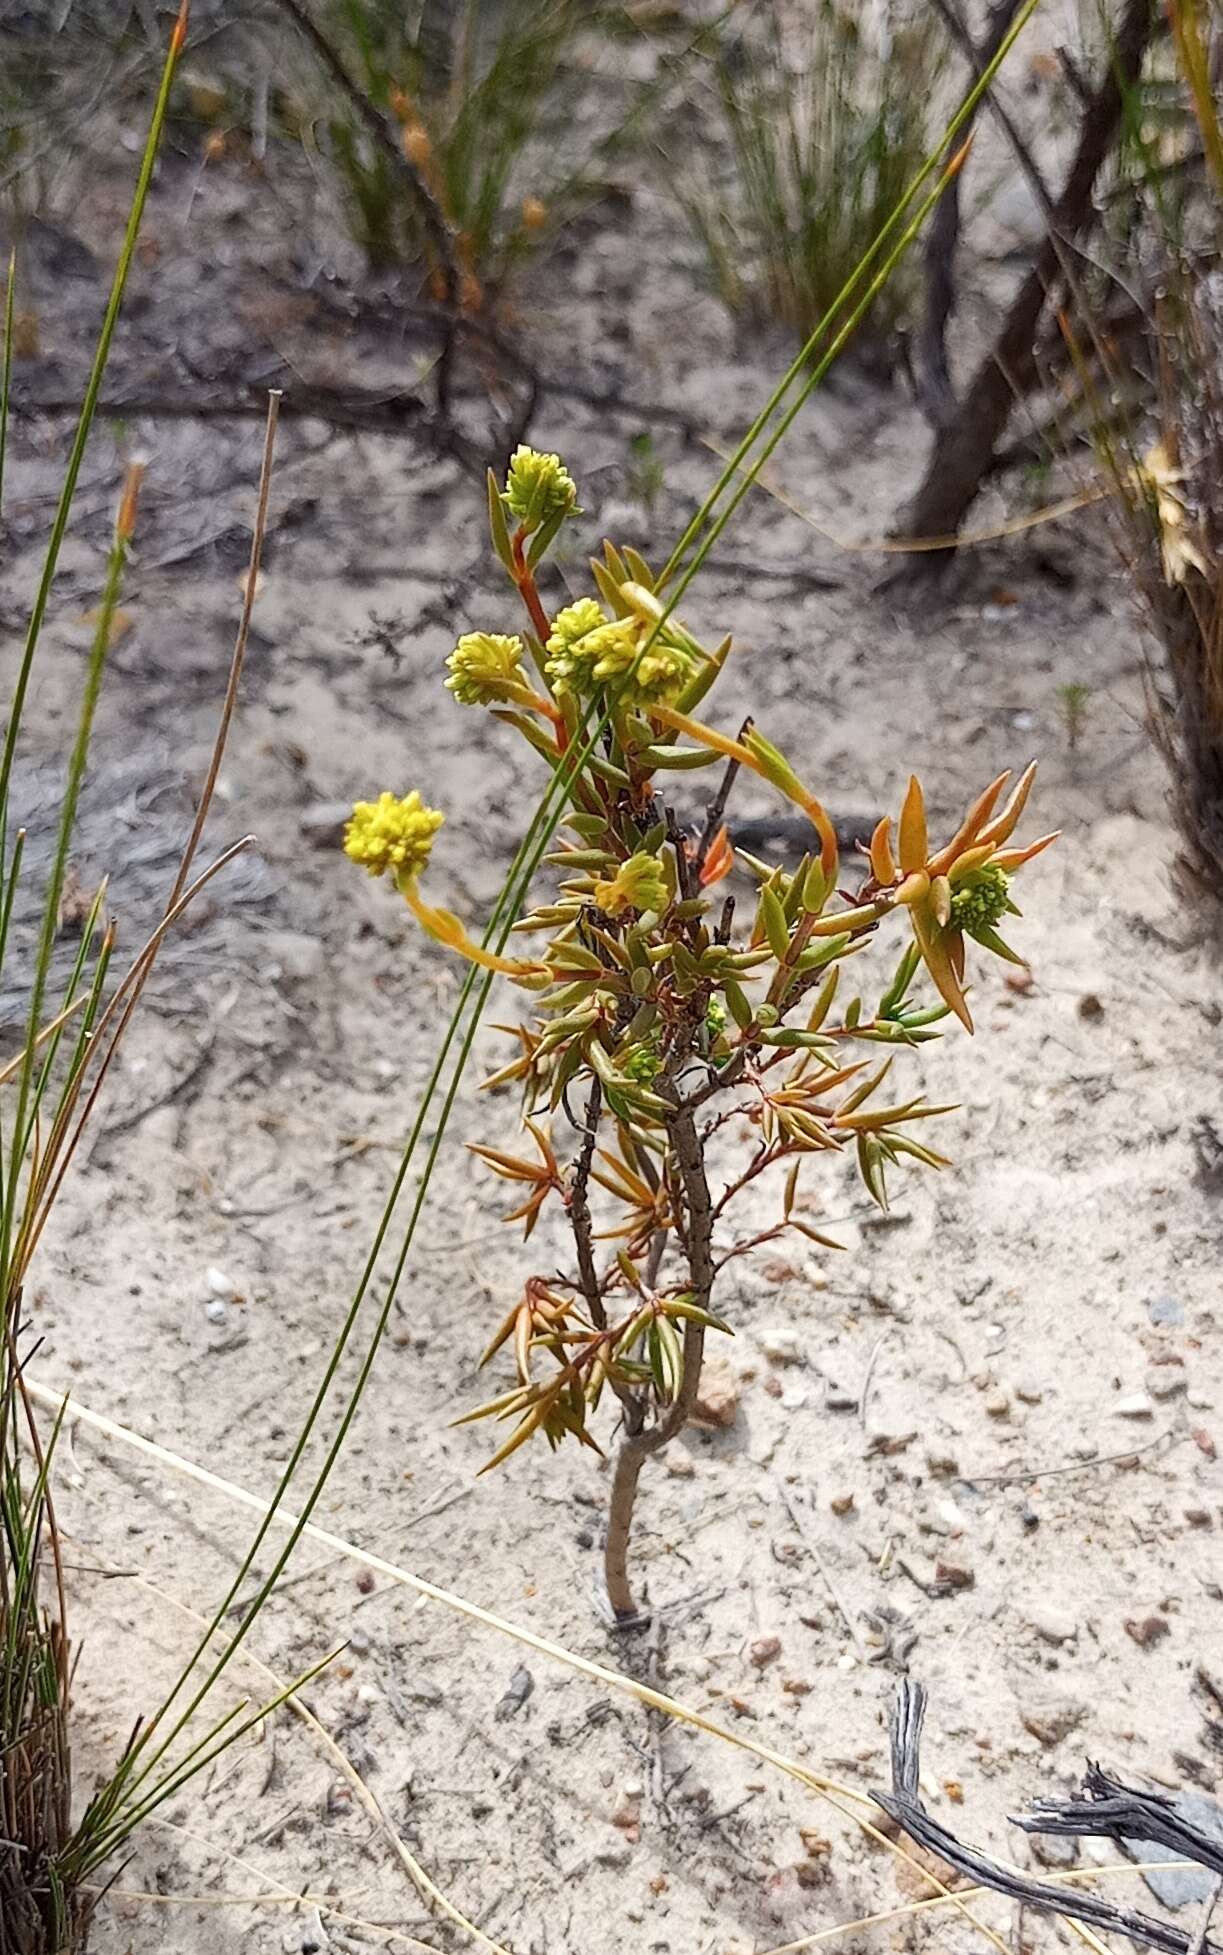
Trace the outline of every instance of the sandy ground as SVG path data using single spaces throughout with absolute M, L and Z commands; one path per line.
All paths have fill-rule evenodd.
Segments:
M 1165 1788 L 1216 1786 L 1223 1734 L 1198 1675 L 1217 1661 L 1223 1500 L 1218 1184 L 1209 1181 L 1223 987 L 1203 923 L 1175 897 L 1163 779 L 1141 728 L 1141 645 L 1109 552 L 1087 520 L 966 552 L 954 579 L 905 608 L 878 588 L 880 557 L 835 549 L 764 495 L 747 505 L 688 607 L 695 627 L 739 642 L 717 717 L 731 727 L 748 703 L 838 811 L 893 809 L 912 765 L 944 822 L 1001 766 L 1041 759 L 1034 823 L 1065 838 L 1024 880 L 1026 990 L 994 964 L 980 974 L 975 1041 L 953 1032 L 921 1062 L 933 1089 L 962 1108 L 942 1129 L 954 1169 L 901 1182 L 884 1221 L 838 1163 L 818 1182 L 817 1203 L 847 1254 L 788 1247 L 736 1268 L 723 1294 L 740 1401 L 731 1429 L 691 1432 L 644 1484 L 636 1543 L 655 1626 L 637 1639 L 611 1638 L 592 1606 L 607 1476 L 589 1455 L 526 1455 L 477 1484 L 486 1436 L 447 1423 L 483 1390 L 475 1358 L 529 1265 L 459 1137 L 513 1138 L 515 1104 L 464 1088 L 367 1400 L 318 1510 L 320 1524 L 586 1657 L 644 1678 L 751 1742 L 865 1793 L 887 1778 L 886 1713 L 900 1666 L 931 1688 L 925 1790 L 939 1817 L 1024 1863 L 1032 1856 L 1005 1813 L 1074 1782 L 1086 1756 Z M 399 441 L 286 421 L 249 669 L 209 842 L 257 834 L 258 861 L 165 960 L 43 1253 L 33 1303 L 39 1380 L 258 1493 L 276 1484 L 354 1287 L 459 978 L 302 817 L 338 799 L 417 784 L 449 813 L 430 890 L 480 923 L 541 785 L 506 733 L 452 703 L 439 678 L 456 630 L 513 625 L 484 553 L 480 488 L 454 463 Z M 922 1883 L 815 1794 L 751 1753 L 663 1721 L 624 1696 L 308 1542 L 247 1646 L 282 1681 L 346 1643 L 306 1700 L 409 1848 L 481 1932 L 523 1955 L 632 1946 L 700 1955 L 763 1951 L 912 1898 Z M 122 456 L 139 446 L 151 465 L 138 558 L 99 719 L 80 883 L 110 871 L 124 941 L 137 944 L 162 884 L 133 868 L 143 842 L 182 832 L 228 662 L 261 442 L 256 423 L 148 419 L 96 436 L 34 689 L 26 752 L 33 810 L 49 822 L 46 776 L 73 707 Z M 283 1712 L 149 1823 L 96 1923 L 98 1955 L 321 1949 L 461 1941 L 430 1912 L 322 1736 Z M 231 1504 L 77 1425 L 63 1448 L 59 1495 L 77 1640 L 77 1769 L 81 1796 L 180 1662 L 243 1557 L 251 1522 Z M 567 374 L 628 401 L 661 400 L 728 436 L 778 372 L 778 348 L 743 350 L 685 274 L 672 214 L 643 194 L 623 228 L 560 269 L 565 306 L 519 326 Z M 176 235 L 187 177 L 162 173 L 120 370 L 162 370 L 198 306 L 251 373 L 268 357 L 385 377 L 398 349 L 270 304 L 292 275 L 291 249 L 240 173 L 214 172 L 194 196 L 190 252 Z M 776 469 L 801 507 L 843 539 L 878 536 L 926 444 L 908 400 L 849 381 L 814 402 Z M 600 413 L 554 395 L 532 432 L 570 457 L 587 508 L 565 575 L 608 528 L 635 529 L 625 441 L 650 415 Z M 62 423 L 17 417 L 0 592 L 10 670 L 64 442 Z M 657 533 L 671 539 L 711 477 L 710 451 L 663 425 Z M 43 358 L 72 375 L 99 289 L 88 263 L 43 311 Z M 859 1932 L 844 1946 L 967 1945 L 973 1930 L 941 1916 Z M 101 253 L 112 234 L 122 178 L 101 174 L 73 225 Z M 1056 688 L 1073 679 L 1092 688 L 1083 738 L 1069 751 Z M 1066 1937 L 992 1902 L 981 1911 L 1019 1947 Z M 270 1694 L 269 1671 L 237 1658 L 215 1702 Z M 482 1032 L 473 1082 L 506 1047 Z M 630 310 L 644 259 L 666 268 Z M 333 1912 L 284 1905 L 305 1889 Z

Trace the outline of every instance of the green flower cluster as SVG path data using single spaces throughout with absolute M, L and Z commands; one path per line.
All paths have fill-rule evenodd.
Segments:
M 578 513 L 576 485 L 557 455 L 536 451 L 521 444 L 510 459 L 503 498 L 510 513 L 526 533 L 532 533 L 548 522 Z
M 621 1063 L 621 1068 L 625 1075 L 642 1084 L 649 1085 L 655 1080 L 662 1069 L 662 1061 L 656 1033 L 633 1049 Z
M 1010 878 L 1006 871 L 994 864 L 988 863 L 973 872 L 952 894 L 949 923 L 951 928 L 976 938 L 984 931 L 993 931 L 1008 909 Z
M 695 673 L 696 665 L 690 653 L 660 633 L 644 653 L 640 652 L 653 627 L 638 617 L 609 620 L 596 601 L 587 597 L 563 609 L 556 617 L 547 644 L 547 676 L 558 694 L 584 695 L 603 685 L 624 686 L 629 673 L 633 675 L 626 689 L 628 704 L 672 703 Z

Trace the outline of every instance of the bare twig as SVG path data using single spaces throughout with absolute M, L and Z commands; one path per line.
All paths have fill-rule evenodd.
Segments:
M 955 264 L 960 225 L 960 172 L 949 181 L 931 217 L 924 252 L 926 295 L 925 314 L 917 342 L 922 403 L 928 419 L 937 430 L 948 423 L 956 407 L 946 340 L 947 329 L 956 305 Z M 997 55 L 1022 0 L 995 0 L 980 54 L 967 36 L 969 58 L 976 76 Z M 942 0 L 933 2 L 951 27 L 962 27 Z M 971 119 L 956 136 L 961 144 L 971 131 Z
M 718 788 L 709 805 L 694 859 L 694 867 L 698 880 L 710 848 L 722 825 L 729 797 L 740 768 L 740 761 L 732 759 L 727 763 Z M 741 743 L 745 740 L 753 725 L 753 720 L 749 717 L 742 723 L 737 738 Z
M 818 1543 L 806 1520 L 792 1502 L 787 1492 L 782 1488 L 781 1498 L 792 1523 L 812 1555 L 828 1593 L 841 1617 L 859 1655 L 864 1661 L 869 1659 L 869 1652 L 859 1631 L 830 1574 Z
M 1178 1441 L 1184 1436 L 1170 1427 L 1143 1444 L 1080 1461 L 1063 1462 L 1056 1465 L 999 1474 L 961 1474 L 956 1476 L 962 1484 L 978 1486 L 993 1485 L 1023 1484 L 1053 1476 L 1092 1470 L 1101 1466 L 1134 1459 L 1157 1448 L 1169 1440 Z
M 869 1355 L 859 1397 L 858 1413 L 860 1425 L 865 1428 L 869 1390 L 877 1361 L 890 1333 L 884 1332 L 876 1341 Z
M 589 1182 L 602 1102 L 602 1083 L 596 1077 L 592 1082 L 586 1105 L 584 1131 L 568 1205 L 578 1264 L 581 1291 L 592 1322 L 601 1330 L 606 1329 L 607 1319 L 593 1248 L 593 1227 L 589 1202 Z
M 248 568 L 244 586 L 242 608 L 221 711 L 208 768 L 198 800 L 193 826 L 165 907 L 172 909 L 185 887 L 210 810 L 236 706 L 243 671 L 266 534 L 278 421 L 282 394 L 272 390 L 267 399 L 265 438 Z
M 891 1718 L 892 1792 L 875 1794 L 878 1803 L 912 1840 L 979 1884 L 1043 1913 L 1070 1917 L 1096 1929 L 1123 1934 L 1172 1955 L 1190 1955 L 1197 1937 L 1140 1913 L 1119 1909 L 1094 1896 L 1051 1883 L 1040 1882 L 962 1842 L 928 1814 L 920 1797 L 920 1742 L 926 1702 L 925 1688 L 910 1679 L 900 1680 Z M 1107 1822 L 1108 1814 L 1097 1803 L 1046 1803 L 1014 1821 L 1028 1831 L 1074 1833 L 1092 1836 L 1159 1839 L 1215 1871 L 1223 1869 L 1223 1847 L 1162 1812 L 1175 1813 L 1169 1802 L 1152 1795 L 1132 1793 L 1091 1768 L 1087 1784 L 1099 1783 L 1105 1804 L 1111 1801 L 1119 1817 L 1116 1832 Z M 1196 1955 L 1223 1955 L 1223 1946 L 1202 1936 Z

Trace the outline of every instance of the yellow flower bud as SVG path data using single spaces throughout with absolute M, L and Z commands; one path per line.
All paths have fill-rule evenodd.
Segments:
M 521 444 L 509 462 L 504 499 L 511 513 L 525 532 L 530 533 L 554 517 L 577 513 L 577 490 L 572 478 L 556 454 L 542 453 Z
M 657 858 L 644 851 L 638 851 L 621 864 L 614 878 L 596 883 L 591 897 L 596 906 L 607 915 L 616 916 L 627 910 L 664 912 L 668 905 L 669 895 L 667 879 L 662 865 Z
M 445 684 L 460 703 L 468 705 L 488 705 L 501 702 L 510 696 L 509 689 L 523 683 L 521 660 L 524 645 L 518 636 L 477 632 L 463 635 L 446 662 L 450 675 Z
M 644 655 L 640 650 L 654 627 L 639 617 L 608 620 L 598 604 L 588 597 L 569 606 L 557 615 L 547 645 L 547 674 L 557 693 L 587 693 L 601 685 L 617 686 L 633 673 L 625 703 L 649 706 L 651 701 L 670 703 L 693 676 L 694 661 L 687 651 L 659 632 Z

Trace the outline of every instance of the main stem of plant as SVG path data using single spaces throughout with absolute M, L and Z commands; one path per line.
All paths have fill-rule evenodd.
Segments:
M 642 1621 L 629 1580 L 627 1558 L 639 1478 L 646 1459 L 666 1447 L 685 1427 L 697 1401 L 703 1356 L 705 1325 L 689 1320 L 683 1335 L 681 1382 L 674 1401 L 656 1424 L 647 1428 L 644 1395 L 625 1395 L 622 1435 L 615 1462 L 604 1561 L 607 1598 L 618 1624 L 628 1627 Z M 677 1229 L 683 1248 L 693 1301 L 704 1311 L 710 1310 L 715 1271 L 712 1245 L 713 1211 L 694 1110 L 680 1101 L 667 1119 L 668 1148 L 678 1184 L 683 1214 L 677 1214 Z

